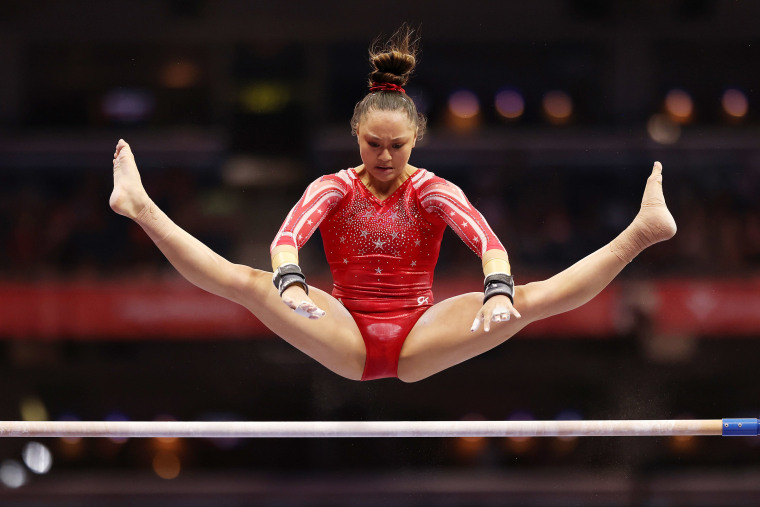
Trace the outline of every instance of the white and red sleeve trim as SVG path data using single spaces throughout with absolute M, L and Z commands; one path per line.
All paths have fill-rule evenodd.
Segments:
M 328 213 L 345 197 L 351 185 L 349 177 L 345 170 L 338 173 L 321 177 L 310 184 L 301 198 L 290 211 L 271 245 L 270 250 L 278 246 L 288 245 L 300 249 L 311 236 Z

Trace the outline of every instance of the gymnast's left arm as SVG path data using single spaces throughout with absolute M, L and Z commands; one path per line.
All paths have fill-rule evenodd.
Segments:
M 481 257 L 484 276 L 484 301 L 474 320 L 471 331 L 476 331 L 482 325 L 485 332 L 490 331 L 491 323 L 508 321 L 511 317 L 520 318 L 520 314 L 514 307 L 514 287 L 507 252 L 485 219 L 473 206 L 459 187 L 441 178 L 433 177 L 420 191 L 420 198 L 426 211 L 434 213 L 443 219 L 473 251 Z

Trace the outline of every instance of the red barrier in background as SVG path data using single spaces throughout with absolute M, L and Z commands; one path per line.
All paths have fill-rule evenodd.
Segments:
M 735 336 L 760 335 L 760 279 L 748 279 L 732 281 L 682 280 L 667 280 L 656 284 L 659 303 L 656 312 L 657 331 L 668 334 L 681 334 Z
M 203 338 L 219 336 L 233 337 L 267 334 L 268 330 L 244 308 L 181 282 L 163 283 L 129 283 L 99 282 L 87 284 L 0 285 L 0 335 L 7 337 L 55 338 L 59 337 L 92 339 L 107 338 Z
M 271 337 L 271 333 L 244 308 L 191 286 L 183 281 L 140 283 L 100 281 L 94 282 L 22 284 L 0 283 L 0 338 L 69 339 L 242 338 L 251 337 Z M 730 281 L 688 280 L 668 280 L 635 285 L 615 284 L 589 303 L 573 311 L 531 324 L 520 335 L 556 337 L 612 337 L 620 333 L 629 318 L 631 308 L 638 308 L 649 314 L 657 333 L 686 335 L 760 336 L 760 280 Z M 460 293 L 477 290 L 469 280 L 443 279 L 435 285 L 437 300 Z

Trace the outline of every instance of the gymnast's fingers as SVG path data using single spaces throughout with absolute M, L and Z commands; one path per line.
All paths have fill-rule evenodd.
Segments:
M 491 317 L 490 321 L 497 322 L 510 321 L 511 314 L 507 306 L 503 305 L 499 305 L 494 308 Z
M 318 307 L 312 302 L 306 301 L 302 301 L 295 309 L 295 313 L 313 320 L 320 318 L 325 315 L 326 312 Z
M 497 298 L 493 298 L 486 303 L 494 302 L 493 310 L 491 312 L 491 320 L 495 322 L 500 322 L 509 321 L 513 317 L 520 319 L 521 315 L 508 298 L 505 297 L 498 301 Z
M 478 330 L 483 322 L 483 318 L 482 309 L 477 315 L 471 327 L 471 332 L 474 332 Z
M 302 297 L 297 299 L 288 294 L 288 290 L 283 294 L 282 299 L 283 303 L 287 305 L 290 309 L 294 310 L 296 314 L 314 320 L 320 318 L 326 314 L 326 312 L 313 303 L 304 293 Z

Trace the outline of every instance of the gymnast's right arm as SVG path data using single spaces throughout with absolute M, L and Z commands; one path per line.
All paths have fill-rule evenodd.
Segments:
M 299 314 L 312 319 L 318 318 L 324 315 L 324 311 L 318 308 L 308 296 L 308 285 L 299 265 L 298 252 L 329 213 L 345 196 L 347 191 L 347 182 L 338 175 L 328 175 L 320 178 L 309 185 L 301 198 L 290 211 L 272 244 L 270 250 L 274 274 L 273 281 L 285 304 Z

